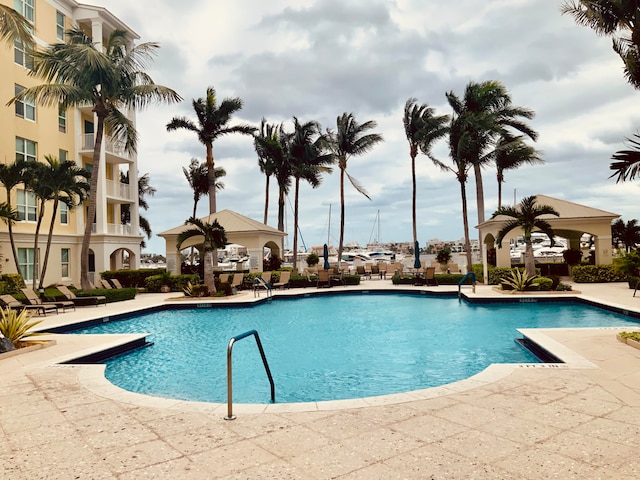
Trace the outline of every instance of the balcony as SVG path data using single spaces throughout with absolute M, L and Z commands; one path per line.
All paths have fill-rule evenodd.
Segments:
M 106 193 L 108 197 L 115 198 L 131 202 L 135 201 L 134 193 L 131 185 L 111 180 L 106 180 Z
M 112 224 L 107 224 L 107 233 L 111 235 L 132 235 L 132 225 Z
M 107 135 L 103 135 L 103 144 L 107 157 L 107 161 L 110 163 L 119 163 L 113 157 L 113 156 L 130 161 L 131 159 L 129 155 L 125 150 L 123 142 L 118 141 Z M 95 140 L 94 133 L 89 133 L 82 135 L 82 150 L 87 151 L 93 151 L 95 144 Z

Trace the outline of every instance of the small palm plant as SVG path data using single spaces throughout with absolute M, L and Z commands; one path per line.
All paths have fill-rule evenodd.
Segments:
M 501 282 L 513 288 L 513 293 L 521 291 L 531 290 L 534 280 L 537 276 L 529 276 L 526 271 L 520 271 L 519 269 L 515 269 L 511 271 L 510 276 L 503 277 Z
M 42 320 L 36 320 L 32 321 L 33 312 L 30 312 L 25 309 L 19 312 L 17 310 L 9 308 L 0 308 L 1 317 L 0 320 L 0 334 L 11 341 L 17 349 L 26 338 L 45 334 L 41 332 L 32 332 L 31 329 L 42 322 Z

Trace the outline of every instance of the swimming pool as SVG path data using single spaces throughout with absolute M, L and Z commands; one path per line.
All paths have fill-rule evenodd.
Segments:
M 277 403 L 302 402 L 355 398 L 402 392 L 446 384 L 474 375 L 493 363 L 530 363 L 538 360 L 514 341 L 519 335 L 515 328 L 586 327 L 601 326 L 637 326 L 637 321 L 625 316 L 577 303 L 557 303 L 473 304 L 453 299 L 417 295 L 362 294 L 358 295 L 333 295 L 292 300 L 280 299 L 253 307 L 235 307 L 160 311 L 121 321 L 109 322 L 73 333 L 152 333 L 150 339 L 155 345 L 107 360 L 106 378 L 126 390 L 165 397 L 189 400 L 226 402 L 226 351 L 230 338 L 253 329 L 259 332 L 275 382 Z M 269 403 L 269 386 L 255 341 L 248 338 L 235 344 L 233 351 L 234 403 Z

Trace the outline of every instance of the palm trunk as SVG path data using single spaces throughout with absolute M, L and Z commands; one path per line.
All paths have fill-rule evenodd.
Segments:
M 338 252 L 338 262 L 341 262 L 343 247 L 344 236 L 345 214 L 344 189 L 344 175 L 345 171 L 343 167 L 341 167 L 340 176 L 340 202 L 341 206 L 340 217 L 340 230 Z
M 44 206 L 45 202 L 42 200 L 40 200 L 40 207 L 38 215 L 34 237 L 34 260 L 33 273 L 32 286 L 33 290 L 36 290 L 36 283 L 39 276 L 39 259 L 38 250 L 39 236 L 39 232 L 44 214 Z
M 279 191 L 278 208 L 278 230 L 284 233 L 284 219 L 285 197 L 285 191 L 281 186 Z
M 54 226 L 58 205 L 58 199 L 54 199 L 53 208 L 51 222 L 49 229 L 46 248 L 44 258 L 42 264 L 42 270 L 40 276 L 39 287 L 37 288 L 42 289 L 44 286 L 44 280 L 47 268 L 53 234 Z
M 502 190 L 502 184 L 504 180 L 504 178 L 501 170 L 499 169 L 497 173 L 498 194 L 498 208 L 502 207 L 501 206 Z
M 192 246 L 190 252 L 190 265 L 192 268 L 194 260 L 195 256 L 195 246 Z M 194 197 L 194 205 L 192 217 L 196 218 L 197 211 L 197 207 L 198 199 Z
M 472 267 L 471 250 L 469 234 L 468 214 L 467 205 L 467 200 L 465 184 L 463 181 L 460 181 L 461 191 L 462 205 L 463 223 L 465 244 L 464 248 L 465 248 L 467 263 L 467 273 L 472 272 Z
M 264 219 L 263 223 L 266 225 L 268 224 L 268 215 L 269 197 L 269 193 L 270 177 L 268 174 L 266 177 L 265 198 Z
M 415 161 L 416 156 L 412 150 L 411 155 L 412 177 L 412 211 L 413 233 L 413 245 L 417 240 L 417 228 L 416 207 L 417 209 L 416 202 L 416 184 Z
M 10 241 L 16 269 L 16 273 L 20 274 L 21 273 L 19 261 L 13 233 L 12 222 L 10 219 L 8 222 L 8 229 Z M 11 193 L 7 193 L 7 197 L 9 198 Z
M 206 145 L 207 164 L 208 168 L 207 174 L 209 186 L 209 215 L 216 213 L 216 187 L 215 166 L 211 142 Z M 217 267 L 218 263 L 217 250 L 215 247 L 212 253 L 212 267 Z
M 532 277 L 536 275 L 535 261 L 533 253 L 531 238 L 530 236 L 525 238 L 525 258 L 524 256 L 525 264 L 525 270 L 529 277 Z
M 298 217 L 299 209 L 298 211 L 299 203 L 299 183 L 300 179 L 296 176 L 295 182 L 294 205 L 294 225 L 293 248 L 293 268 L 295 273 L 297 270 L 297 252 L 298 242 L 297 244 L 298 236 Z
M 485 219 L 485 211 L 484 200 L 483 185 L 481 169 L 480 165 L 474 165 L 474 173 L 476 185 L 477 209 L 478 224 L 484 223 Z M 482 239 L 479 237 L 481 244 Z
M 213 262 L 214 258 L 215 251 L 206 247 L 204 255 L 204 282 L 209 292 L 215 293 L 216 292 L 214 272 L 213 268 L 214 266 Z
M 96 212 L 98 179 L 100 167 L 100 159 L 104 128 L 104 119 L 102 115 L 98 115 L 98 123 L 96 129 L 96 135 L 92 162 L 92 168 L 90 180 L 90 189 L 88 211 L 85 221 L 85 227 L 81 250 L 81 289 L 86 290 L 91 290 L 91 283 L 89 279 L 89 253 L 93 224 Z

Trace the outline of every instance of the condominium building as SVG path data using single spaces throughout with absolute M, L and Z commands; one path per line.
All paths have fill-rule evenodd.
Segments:
M 5 41 L 0 44 L 0 163 L 11 164 L 20 159 L 43 161 L 45 155 L 53 155 L 62 160 L 71 160 L 91 172 L 94 143 L 94 126 L 97 122 L 91 106 L 63 111 L 58 108 L 48 108 L 29 102 L 20 102 L 7 106 L 7 102 L 22 89 L 44 83 L 41 79 L 29 75 L 32 59 L 19 42 L 12 45 Z M 101 154 L 97 194 L 97 209 L 93 225 L 89 264 L 90 276 L 97 276 L 102 271 L 122 268 L 126 261 L 132 269 L 139 267 L 141 235 L 138 222 L 137 165 L 136 155 L 130 155 L 105 132 Z M 24 15 L 32 25 L 37 48 L 42 49 L 53 43 L 64 42 L 64 31 L 78 27 L 91 37 L 99 48 L 114 29 L 126 30 L 132 43 L 139 38 L 137 34 L 105 8 L 77 3 L 72 0 L 0 0 Z M 61 282 L 80 285 L 80 252 L 86 218 L 87 205 L 82 205 L 70 211 L 61 204 L 54 223 L 54 233 L 44 285 Z M 52 205 L 47 205 L 38 246 L 33 245 L 38 205 L 33 193 L 25 190 L 24 185 L 18 185 L 11 193 L 11 206 L 18 210 L 20 220 L 13 227 L 21 273 L 27 283 L 34 278 L 34 259 L 44 257 Z M 15 273 L 16 268 L 10 245 L 7 224 L 1 223 L 0 228 L 1 273 Z M 123 224 L 121 215 L 123 205 L 129 205 L 131 223 Z M 120 172 L 128 173 L 131 185 L 120 182 Z M 0 184 L 0 202 L 7 200 L 6 191 Z M 124 112 L 135 124 L 135 112 L 131 110 Z

